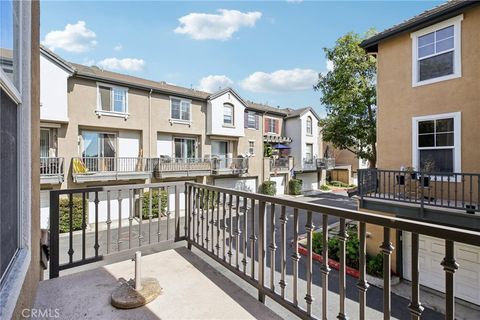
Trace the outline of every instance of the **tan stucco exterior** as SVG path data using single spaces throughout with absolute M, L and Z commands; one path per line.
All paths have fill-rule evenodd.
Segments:
M 385 169 L 398 169 L 402 166 L 412 166 L 412 117 L 455 112 L 461 112 L 461 171 L 466 172 L 480 172 L 480 150 L 477 146 L 480 139 L 480 112 L 480 83 L 477 78 L 480 73 L 480 61 L 477 56 L 480 51 L 480 43 L 478 31 L 480 27 L 480 7 L 477 6 L 463 13 L 463 20 L 461 24 L 461 55 L 462 75 L 458 78 L 421 86 L 412 87 L 412 40 L 408 32 L 380 43 L 378 49 L 378 78 L 377 82 L 378 106 L 377 145 L 377 167 Z

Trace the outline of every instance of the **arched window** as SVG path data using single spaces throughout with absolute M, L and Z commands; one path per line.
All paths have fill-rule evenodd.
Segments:
M 309 115 L 309 117 L 307 117 L 306 124 L 306 132 L 308 135 L 312 135 L 312 119 Z

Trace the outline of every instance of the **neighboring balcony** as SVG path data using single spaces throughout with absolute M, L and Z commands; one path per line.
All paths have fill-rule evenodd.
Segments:
M 189 182 L 182 185 L 169 183 L 96 187 L 92 188 L 54 190 L 50 192 L 50 243 L 49 280 L 40 282 L 32 310 L 59 310 L 61 319 L 91 318 L 114 319 L 168 319 L 175 318 L 208 319 L 250 318 L 265 319 L 335 319 L 438 319 L 444 317 L 438 312 L 422 306 L 422 300 L 431 298 L 422 295 L 420 280 L 427 275 L 422 267 L 422 236 L 437 237 L 446 245 L 437 252 L 439 259 L 434 262 L 440 270 L 440 280 L 444 285 L 442 301 L 446 320 L 456 318 L 456 291 L 465 284 L 456 279 L 468 266 L 462 253 L 454 249 L 462 243 L 479 249 L 480 233 L 436 224 L 282 198 Z M 157 278 L 163 293 L 145 307 L 128 310 L 115 309 L 110 303 L 112 292 L 122 283 L 118 280 L 134 277 L 134 264 L 131 260 L 137 250 L 150 255 L 142 257 L 143 276 Z M 394 229 L 410 234 L 412 281 L 404 283 L 409 298 L 403 299 L 392 293 L 392 265 L 396 251 L 391 233 Z M 376 280 L 381 287 L 369 285 L 367 243 L 371 235 L 366 229 L 372 226 L 383 229 L 383 235 L 373 240 L 381 249 L 381 277 Z M 160 201 L 153 205 L 153 196 L 168 188 L 173 188 L 173 201 Z M 347 265 L 353 258 L 358 264 L 357 276 L 352 276 Z M 358 239 L 356 251 L 347 245 L 350 237 Z M 85 223 L 90 215 L 97 218 L 90 227 Z M 334 264 L 327 257 L 338 259 Z M 121 194 L 126 195 L 120 199 L 113 198 Z M 337 244 L 330 247 L 330 239 Z
M 211 158 L 212 168 L 212 175 L 237 175 L 244 174 L 248 172 L 248 158 Z
M 331 170 L 335 168 L 335 159 L 333 158 L 317 158 L 313 157 L 315 158 L 305 158 L 302 160 L 301 167 L 299 168 L 297 167 L 296 171 L 308 172 L 309 171 L 327 170 Z
M 63 183 L 64 179 L 64 157 L 40 157 L 40 184 L 59 184 Z
M 275 159 L 270 159 L 270 172 L 273 173 L 282 173 L 289 172 L 290 170 L 290 158 L 286 157 L 283 157 Z
M 72 159 L 72 175 L 74 182 L 79 183 L 99 181 L 132 180 L 144 180 L 150 178 L 152 173 L 152 159 L 145 158 L 125 157 L 77 157 Z
M 358 174 L 358 194 L 361 200 L 361 205 L 368 209 L 380 208 L 392 211 L 401 216 L 424 219 L 441 223 L 471 228 L 480 229 L 479 209 L 480 183 L 480 173 L 430 172 L 372 169 L 359 169 Z
M 212 161 L 199 158 L 161 158 L 159 159 L 152 159 L 153 171 L 154 178 L 161 179 L 165 178 L 188 177 L 207 176 L 211 174 L 212 166 Z

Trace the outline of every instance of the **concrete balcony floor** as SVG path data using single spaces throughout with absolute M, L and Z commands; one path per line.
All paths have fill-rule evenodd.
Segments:
M 110 296 L 114 289 L 119 285 L 118 278 L 122 277 L 128 280 L 134 273 L 134 261 L 125 261 L 90 270 L 72 274 L 41 282 L 38 289 L 34 307 L 43 310 L 47 309 L 52 310 L 58 309 L 60 319 L 224 319 L 282 319 L 268 308 L 216 270 L 194 253 L 183 247 L 175 250 L 170 250 L 142 257 L 142 277 L 157 277 L 163 290 L 159 297 L 145 306 L 136 309 L 122 310 L 114 308 L 110 303 Z

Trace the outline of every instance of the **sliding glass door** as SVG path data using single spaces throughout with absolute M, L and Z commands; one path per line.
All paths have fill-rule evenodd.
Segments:
M 84 159 L 85 164 L 90 171 L 115 171 L 116 153 L 116 134 L 85 131 L 82 134 L 84 144 L 83 149 L 82 156 Z
M 196 140 L 191 138 L 174 138 L 174 158 L 179 159 L 184 162 L 188 159 L 192 159 L 196 158 L 196 152 L 195 148 Z

